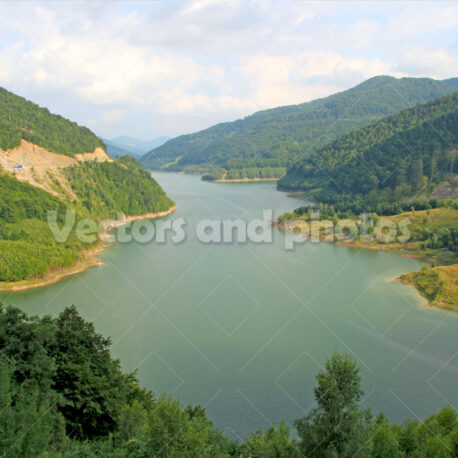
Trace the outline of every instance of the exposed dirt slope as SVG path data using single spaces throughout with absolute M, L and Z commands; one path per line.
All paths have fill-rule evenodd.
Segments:
M 448 177 L 448 179 L 443 181 L 437 186 L 432 195 L 434 197 L 438 199 L 457 198 L 458 196 L 458 175 L 452 175 Z
M 21 139 L 21 143 L 19 147 L 5 151 L 0 148 L 0 168 L 15 176 L 18 180 L 27 182 L 48 192 L 60 198 L 65 198 L 76 199 L 77 197 L 73 192 L 62 170 L 63 168 L 76 165 L 80 162 L 95 160 L 99 162 L 112 161 L 102 148 L 98 147 L 91 153 L 79 154 L 75 155 L 76 159 L 63 155 L 50 152 L 38 146 Z

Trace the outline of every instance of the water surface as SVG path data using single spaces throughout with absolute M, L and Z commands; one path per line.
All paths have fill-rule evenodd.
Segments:
M 361 364 L 365 393 L 364 404 L 376 412 L 384 411 L 392 421 L 401 421 L 407 417 L 425 417 L 447 404 L 458 405 L 457 315 L 446 311 L 421 308 L 422 301 L 412 287 L 390 280 L 403 273 L 421 268 L 418 261 L 385 253 L 332 245 L 306 243 L 291 251 L 285 251 L 283 234 L 275 229 L 273 244 L 203 244 L 194 237 L 196 225 L 202 219 L 244 219 L 261 218 L 263 209 L 273 209 L 276 215 L 299 206 L 299 202 L 275 190 L 275 183 L 208 183 L 200 181 L 200 177 L 174 174 L 154 174 L 156 178 L 178 205 L 178 212 L 166 218 L 185 218 L 187 237 L 182 244 L 119 244 L 106 250 L 101 257 L 106 264 L 44 288 L 0 295 L 0 301 L 20 307 L 30 314 L 57 314 L 66 306 L 75 304 L 86 319 L 94 321 L 98 331 L 112 338 L 114 355 L 121 359 L 124 370 L 138 369 L 141 383 L 158 393 L 171 392 L 183 402 L 203 405 L 218 427 L 233 437 L 244 437 L 250 432 L 284 419 L 289 423 L 306 413 L 313 405 L 314 377 L 327 357 L 335 350 L 352 353 Z

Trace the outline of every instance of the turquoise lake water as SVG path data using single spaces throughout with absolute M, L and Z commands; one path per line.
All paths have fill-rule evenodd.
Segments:
M 66 306 L 75 304 L 86 319 L 94 321 L 98 331 L 113 338 L 112 353 L 121 360 L 124 370 L 138 369 L 141 383 L 158 393 L 172 393 L 184 403 L 201 404 L 218 427 L 233 437 L 244 437 L 250 432 L 284 419 L 289 423 L 306 413 L 313 405 L 314 378 L 327 357 L 335 350 L 354 354 L 361 366 L 365 394 L 363 405 L 385 413 L 394 422 L 409 417 L 423 418 L 447 404 L 458 406 L 457 313 L 421 307 L 423 302 L 412 287 L 391 280 L 403 273 L 420 269 L 420 262 L 390 254 L 322 243 L 299 244 L 292 252 L 284 249 L 284 233 L 273 228 L 273 242 L 268 244 L 244 243 L 205 244 L 195 238 L 196 225 L 203 219 L 240 219 L 248 221 L 262 217 L 263 210 L 273 209 L 275 216 L 299 206 L 301 202 L 277 191 L 274 183 L 205 183 L 197 176 L 154 173 L 155 177 L 180 208 L 166 219 L 184 218 L 187 237 L 181 244 L 136 243 L 118 244 L 106 250 L 101 257 L 105 264 L 47 287 L 22 292 L 0 294 L 1 302 L 18 306 L 30 314 L 57 314 Z

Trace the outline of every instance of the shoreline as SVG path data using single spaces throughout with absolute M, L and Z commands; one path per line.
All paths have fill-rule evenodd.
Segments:
M 407 252 L 398 247 L 394 247 L 389 244 L 378 243 L 374 244 L 370 243 L 351 241 L 345 242 L 333 240 L 335 241 L 324 241 L 324 243 L 329 243 L 340 246 L 344 246 L 354 248 L 358 248 L 375 251 L 380 251 L 392 254 L 406 258 L 416 259 L 431 263 L 436 262 L 425 256 L 415 255 Z M 412 271 L 401 275 L 401 276 L 387 279 L 386 281 L 394 281 L 406 284 L 413 288 L 421 300 L 419 308 L 424 309 L 451 310 L 456 312 L 458 310 L 445 303 L 436 301 L 432 301 L 425 297 L 415 283 L 416 282 L 401 278 L 406 275 L 413 274 L 420 271 Z M 282 231 L 287 231 L 281 224 L 275 223 L 272 225 Z M 442 264 L 442 267 L 449 267 L 455 264 Z
M 105 264 L 97 258 L 107 247 L 113 245 L 100 241 L 99 241 L 95 247 L 89 250 L 80 252 L 86 256 L 79 260 L 73 265 L 51 270 L 42 277 L 14 282 L 4 282 L 0 283 L 0 292 L 14 292 L 23 291 L 53 284 L 58 282 L 68 276 L 84 272 L 86 270 L 92 267 L 101 266 Z
M 238 178 L 230 179 L 224 178 L 213 180 L 203 180 L 201 181 L 212 183 L 216 183 L 247 182 L 270 181 L 279 181 L 282 177 L 257 178 L 250 178 L 246 177 L 244 178 Z M 158 169 L 160 170 L 150 169 L 146 169 L 150 172 L 159 173 L 176 173 L 182 175 L 192 175 L 197 176 L 199 175 L 203 177 L 205 174 L 205 172 L 197 172 L 177 171 L 173 171 Z
M 111 230 L 118 228 L 130 222 L 141 220 L 150 219 L 155 219 L 166 216 L 172 213 L 178 209 L 177 205 L 173 205 L 167 210 L 159 212 L 142 214 L 142 215 L 125 216 L 122 220 L 110 219 L 102 221 L 101 224 L 104 228 L 104 232 L 99 235 L 99 239 L 104 240 L 102 239 L 106 238 Z
M 408 285 L 412 287 L 415 291 L 417 295 L 420 299 L 421 300 L 421 304 L 419 306 L 420 309 L 428 309 L 447 310 L 451 310 L 446 307 L 441 307 L 435 304 L 434 304 L 425 297 L 416 287 L 414 282 L 407 280 L 403 279 L 401 275 L 400 277 L 394 278 L 393 281 L 394 281 Z
M 201 180 L 203 181 L 213 183 L 222 183 L 229 182 L 227 183 L 234 182 L 248 182 L 269 181 L 277 181 L 281 178 L 247 178 L 231 179 L 221 178 L 223 179 L 211 180 Z
M 18 292 L 50 285 L 56 283 L 69 276 L 84 272 L 90 268 L 105 265 L 98 257 L 106 248 L 114 245 L 114 243 L 108 243 L 104 240 L 109 236 L 109 232 L 130 222 L 145 219 L 154 219 L 169 215 L 177 209 L 177 205 L 173 205 L 168 210 L 140 215 L 128 216 L 121 220 L 107 220 L 103 222 L 104 232 L 98 234 L 99 240 L 93 248 L 79 252 L 84 255 L 84 258 L 79 260 L 73 265 L 52 270 L 48 272 L 42 277 L 14 282 L 0 282 L 0 292 Z

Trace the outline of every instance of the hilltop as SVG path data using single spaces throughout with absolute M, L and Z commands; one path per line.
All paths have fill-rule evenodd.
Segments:
M 458 91 L 449 95 L 402 111 L 337 139 L 295 164 L 279 182 L 279 186 L 284 189 L 306 191 L 308 197 L 318 201 L 335 204 L 345 202 L 358 203 L 367 210 L 373 211 L 377 205 L 382 205 L 392 202 L 398 202 L 412 196 L 420 197 L 433 192 L 439 183 L 448 176 L 452 177 L 457 173 L 456 152 L 458 145 Z
M 107 153 L 113 158 L 119 155 L 130 155 L 138 160 L 146 153 L 152 149 L 158 147 L 170 139 L 168 137 L 162 136 L 149 141 L 144 141 L 128 136 L 119 136 L 112 139 L 103 139 L 107 149 Z
M 180 136 L 171 140 L 147 153 L 141 160 L 145 167 L 152 169 L 209 173 L 207 179 L 257 177 L 280 177 L 297 161 L 333 140 L 356 129 L 374 122 L 383 117 L 452 92 L 454 88 L 452 84 L 427 78 L 396 78 L 389 76 L 379 76 L 370 79 L 348 90 L 320 99 L 296 105 L 284 106 L 255 113 L 243 119 L 219 124 L 193 134 Z
M 128 216 L 149 215 L 166 212 L 173 208 L 174 204 L 147 171 L 134 158 L 124 157 L 113 160 L 107 155 L 103 142 L 90 130 L 72 122 L 4 89 L 0 89 L 0 289 L 8 289 L 43 283 L 43 278 L 59 269 L 61 275 L 98 263 L 92 256 L 100 249 L 100 242 L 86 243 L 78 239 L 73 228 L 66 242 L 57 242 L 47 222 L 48 210 L 57 211 L 59 224 L 63 224 L 67 210 L 76 211 L 76 222 L 87 217 L 98 223 L 107 218 L 114 218 L 121 212 Z
M 73 157 L 77 154 L 92 152 L 99 147 L 104 148 L 104 142 L 88 129 L 59 115 L 52 114 L 49 110 L 10 92 L 0 87 L 0 148 L 4 150 L 16 148 L 20 146 L 22 139 L 52 152 Z

